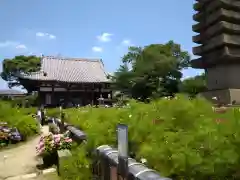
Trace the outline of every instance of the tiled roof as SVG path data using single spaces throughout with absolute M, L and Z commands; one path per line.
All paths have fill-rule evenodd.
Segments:
M 24 92 L 12 89 L 3 89 L 5 90 L 0 90 L 0 95 L 24 95 L 25 93 Z
M 41 66 L 41 70 L 38 72 L 27 75 L 21 76 L 22 78 L 36 80 L 56 81 L 63 82 L 71 82 L 75 83 L 84 82 L 90 82 L 94 83 L 101 82 L 108 82 L 107 75 L 104 70 L 103 64 L 101 60 L 82 59 L 72 58 L 63 58 L 48 56 L 42 58 Z

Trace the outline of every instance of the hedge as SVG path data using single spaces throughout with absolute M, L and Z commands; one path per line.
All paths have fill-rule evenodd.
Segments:
M 0 101 L 0 122 L 6 122 L 10 128 L 16 127 L 19 131 L 23 137 L 25 139 L 38 133 L 39 131 L 39 127 L 36 121 L 32 118 L 32 114 L 35 113 L 35 109 L 31 108 L 12 108 L 11 104 L 5 101 Z
M 77 148 L 74 151 L 75 156 L 69 159 L 62 174 L 64 179 L 89 179 L 91 169 L 89 167 L 91 163 L 91 156 L 86 152 L 91 152 L 98 146 L 105 144 L 116 146 L 116 125 L 119 123 L 126 123 L 129 127 L 129 147 L 130 155 L 134 157 L 138 160 L 144 157 L 147 161 L 147 166 L 158 171 L 163 175 L 176 179 L 193 179 L 197 180 L 210 179 L 218 180 L 229 179 L 240 179 L 240 113 L 238 108 L 229 109 L 224 113 L 218 112 L 214 112 L 211 104 L 204 99 L 198 98 L 191 100 L 181 95 L 173 99 L 164 98 L 147 104 L 131 101 L 129 105 L 124 108 L 90 108 L 70 109 L 66 111 L 68 121 L 87 133 L 88 143 Z

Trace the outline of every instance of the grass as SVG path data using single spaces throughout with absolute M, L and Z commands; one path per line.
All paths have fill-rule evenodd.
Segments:
M 37 180 L 60 180 L 60 177 L 56 174 L 58 173 L 48 173 L 50 174 L 42 175 L 41 175 L 34 179 Z

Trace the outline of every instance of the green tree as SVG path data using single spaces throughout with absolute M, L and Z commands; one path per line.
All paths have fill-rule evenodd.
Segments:
M 157 97 L 167 95 L 171 95 L 178 92 L 178 85 L 182 76 L 181 70 L 189 66 L 190 58 L 187 52 L 182 50 L 180 45 L 176 44 L 172 41 L 167 42 L 169 43 L 163 44 L 153 44 L 143 47 L 129 47 L 129 52 L 123 56 L 122 60 L 123 66 L 122 64 L 112 78 L 115 83 L 115 88 L 123 92 L 128 92 L 134 98 L 139 98 L 143 100 L 150 97 Z
M 10 59 L 4 59 L 2 63 L 2 71 L 0 75 L 1 75 L 2 79 L 8 82 L 8 85 L 10 88 L 14 86 L 18 86 L 21 85 L 19 81 L 18 76 L 20 74 L 27 74 L 29 73 L 38 71 L 40 68 L 41 63 L 40 62 L 40 57 L 32 56 L 26 56 L 20 55 L 22 56 L 15 56 L 14 58 Z
M 124 93 L 130 96 L 131 94 L 132 82 L 131 84 L 132 75 L 133 75 L 131 71 L 130 71 L 128 66 L 127 63 L 123 63 L 123 65 L 120 65 L 119 69 L 116 71 L 112 77 L 111 75 L 111 79 L 116 83 L 113 83 L 113 88 L 117 90 L 119 90 Z
M 203 74 L 183 80 L 180 86 L 180 88 L 181 92 L 186 93 L 193 97 L 197 95 L 199 93 L 205 91 L 207 87 L 206 86 L 206 77 L 204 72 Z

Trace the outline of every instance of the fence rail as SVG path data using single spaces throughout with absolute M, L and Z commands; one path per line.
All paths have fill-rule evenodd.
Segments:
M 101 180 L 123 180 L 122 176 L 123 175 L 119 173 L 119 160 L 118 151 L 108 145 L 104 145 L 97 147 L 95 151 L 95 159 L 93 159 L 92 170 L 92 174 L 93 172 L 94 179 Z M 131 158 L 128 158 L 128 166 L 127 179 L 125 180 L 171 180 L 170 178 L 162 177 L 159 173 L 152 169 L 150 169 L 143 164 Z M 65 130 L 69 130 L 70 134 L 74 141 L 78 142 L 79 143 L 86 142 L 87 138 L 86 134 L 82 131 L 73 126 L 61 121 L 60 119 L 54 118 L 50 118 L 52 122 L 52 123 L 57 124 L 57 125 L 61 130 L 61 131 Z

